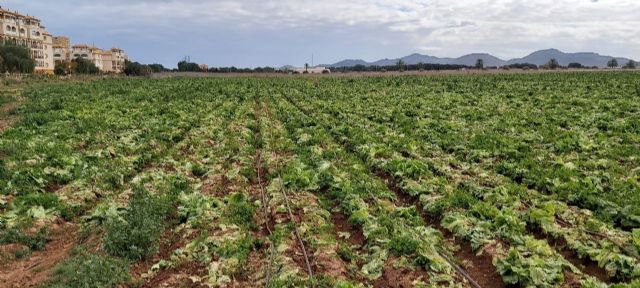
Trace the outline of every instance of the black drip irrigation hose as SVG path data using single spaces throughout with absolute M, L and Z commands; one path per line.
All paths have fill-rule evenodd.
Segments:
M 311 282 L 313 277 L 313 272 L 305 246 L 301 236 L 300 237 L 299 231 L 290 206 L 288 196 L 283 186 L 281 186 L 281 192 L 285 200 L 285 206 L 286 206 L 290 223 L 293 223 L 294 234 L 302 251 L 309 278 L 309 282 Z M 272 252 L 269 261 L 266 280 L 265 287 L 269 287 L 270 282 L 271 278 L 271 272 L 276 252 L 275 247 L 271 247 Z M 263 206 L 267 215 L 271 215 L 268 212 L 268 203 L 264 201 L 268 200 L 262 184 L 261 177 L 261 170 L 258 166 L 258 177 L 260 185 L 263 201 Z M 266 227 L 270 234 L 272 233 L 267 222 Z M 261 153 L 259 160 L 261 163 Z M 279 171 L 277 166 L 275 171 Z M 278 165 L 277 161 L 275 165 Z M 281 178 L 281 175 L 278 176 Z
M 444 253 L 439 251 L 437 251 L 439 255 L 449 263 L 454 269 L 458 273 L 468 281 L 475 288 L 482 288 L 475 279 L 466 272 L 463 268 L 458 265 L 452 260 Z M 290 104 L 297 108 L 299 111 L 306 115 L 310 115 L 309 113 L 295 103 L 292 99 L 287 96 L 284 96 Z M 332 135 L 336 141 L 339 139 L 335 139 L 335 135 L 332 134 Z M 323 127 L 326 131 L 327 127 L 323 125 Z

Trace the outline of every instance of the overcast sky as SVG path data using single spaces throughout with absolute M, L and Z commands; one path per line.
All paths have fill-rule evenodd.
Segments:
M 160 63 L 173 68 L 184 56 L 190 56 L 192 61 L 218 66 L 278 66 L 289 64 L 300 66 L 311 61 L 311 54 L 315 54 L 315 64 L 336 62 L 343 59 L 361 58 L 368 61 L 405 56 L 414 53 L 453 57 L 475 52 L 486 52 L 505 59 L 524 56 L 538 49 L 557 48 L 566 52 L 592 51 L 607 55 L 640 59 L 640 1 L 633 0 L 400 0 L 112 0 L 0 0 L 1 7 L 40 17 L 51 34 L 70 36 L 73 43 L 85 43 L 105 47 L 118 46 L 126 50 L 133 59 L 145 63 Z

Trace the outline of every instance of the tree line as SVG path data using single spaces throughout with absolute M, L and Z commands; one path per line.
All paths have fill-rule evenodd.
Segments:
M 549 62 L 540 68 L 551 69 L 571 68 L 578 69 L 596 69 L 600 68 L 596 66 L 589 67 L 583 65 L 579 63 L 569 63 L 566 67 L 559 64 L 556 58 L 551 58 Z M 629 60 L 626 64 L 621 67 L 624 69 L 637 69 L 637 63 L 633 60 Z M 613 58 L 607 62 L 607 68 L 616 68 L 620 67 L 617 59 Z
M 425 63 L 407 64 L 400 60 L 393 65 L 360 65 L 330 68 L 336 72 L 374 72 L 397 71 L 428 71 L 474 69 L 546 69 L 562 69 L 566 68 L 577 69 L 597 69 L 598 67 L 590 67 L 577 63 L 570 63 L 566 66 L 560 65 L 556 58 L 552 58 L 545 64 L 540 66 L 529 63 L 516 63 L 501 67 L 485 67 L 483 59 L 477 59 L 475 66 Z M 229 67 L 207 67 L 186 59 L 178 62 L 177 68 L 169 69 L 160 64 L 151 64 L 147 65 L 136 62 L 126 61 L 123 73 L 130 76 L 147 76 L 153 73 L 170 72 L 198 72 L 221 73 L 287 73 L 291 71 L 268 67 L 245 68 Z M 32 58 L 30 49 L 26 47 L 9 43 L 0 43 L 0 73 L 33 73 L 37 62 Z M 101 74 L 100 69 L 89 59 L 77 58 L 70 61 L 56 63 L 54 69 L 55 75 L 84 74 Z M 639 66 L 635 61 L 630 60 L 621 68 L 628 69 L 635 69 Z M 620 67 L 617 59 L 613 58 L 607 63 L 607 67 L 612 68 Z

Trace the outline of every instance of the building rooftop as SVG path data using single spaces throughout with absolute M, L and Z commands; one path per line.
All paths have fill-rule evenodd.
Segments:
M 0 6 L 0 14 L 6 14 L 18 17 L 21 17 L 26 19 L 39 21 L 41 20 L 33 16 L 20 14 L 20 13 L 16 11 L 12 11 L 5 9 Z

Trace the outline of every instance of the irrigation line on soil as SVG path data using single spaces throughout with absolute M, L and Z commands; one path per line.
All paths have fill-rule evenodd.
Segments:
M 269 226 L 269 221 L 271 217 L 268 206 L 269 200 L 267 195 L 265 191 L 262 174 L 262 151 L 260 148 L 257 152 L 257 160 L 255 164 L 256 168 L 257 176 L 261 194 L 263 211 L 265 218 L 265 227 L 270 236 L 273 234 L 271 229 Z M 269 260 L 267 265 L 267 269 L 265 273 L 265 288 L 269 287 L 270 283 L 273 263 L 275 259 L 276 249 L 272 242 L 269 248 L 270 252 Z M 261 140 L 262 136 L 261 132 L 255 135 Z M 260 121 L 256 115 L 256 122 Z
M 294 219 L 293 214 L 291 210 L 288 197 L 284 187 L 281 186 L 281 191 L 284 197 L 286 206 L 289 216 L 291 222 L 295 224 L 293 226 L 294 232 L 294 233 L 297 239 L 302 250 L 307 270 L 308 270 L 309 278 L 310 280 L 313 276 L 313 273 L 309 260 L 306 250 L 305 246 L 297 228 L 297 224 Z
M 262 154 L 260 150 L 258 153 L 257 168 L 256 166 L 259 186 L 261 191 L 262 201 L 262 205 L 264 210 L 264 214 L 267 219 L 265 219 L 265 227 L 271 237 L 272 231 L 269 226 L 269 221 L 270 215 L 268 207 L 268 199 L 264 187 L 263 183 L 263 179 L 261 175 L 261 164 L 262 166 L 261 156 Z M 275 248 L 273 244 L 271 244 L 269 249 L 271 252 L 269 260 L 267 267 L 265 287 L 269 287 L 271 279 L 271 274 L 272 270 L 273 262 L 275 258 Z
M 305 246 L 301 236 L 300 236 L 296 221 L 294 219 L 292 211 L 290 207 L 289 200 L 288 196 L 283 186 L 281 186 L 280 189 L 282 193 L 285 200 L 285 205 L 287 209 L 289 220 L 293 224 L 294 234 L 297 239 L 299 244 L 302 251 L 308 273 L 308 276 L 310 283 L 313 277 L 313 273 Z M 267 282 L 265 287 L 268 287 L 270 280 L 271 267 L 273 263 L 275 254 L 275 250 L 272 250 L 271 258 L 268 267 Z M 263 203 L 266 198 L 266 193 L 264 192 L 264 188 L 260 180 L 259 183 L 260 182 L 261 191 L 263 195 Z M 276 171 L 280 174 L 278 167 L 278 162 L 276 162 Z M 258 176 L 261 180 L 260 172 L 260 168 L 258 166 Z M 263 206 L 266 210 L 267 205 L 266 202 Z M 271 231 L 267 224 L 267 229 L 271 234 Z M 270 116 L 268 116 L 270 120 L 272 120 Z M 281 179 L 281 175 L 277 176 Z M 261 155 L 259 159 L 261 161 Z
M 284 196 L 285 205 L 287 208 L 287 212 L 289 215 L 289 219 L 290 223 L 293 223 L 293 232 L 295 235 L 302 251 L 302 255 L 304 256 L 304 262 L 306 266 L 309 277 L 309 282 L 311 282 L 313 278 L 313 270 L 309 261 L 309 256 L 308 256 L 306 247 L 304 246 L 304 242 L 298 231 L 298 224 L 295 220 L 293 216 L 293 212 L 291 212 L 291 207 L 289 204 L 289 196 L 287 196 L 287 193 L 284 188 L 284 185 L 280 185 L 280 190 L 282 193 L 283 198 Z M 280 171 L 278 168 L 278 162 L 276 162 L 276 171 L 278 171 L 278 178 L 282 179 L 282 175 L 280 175 Z M 271 115 L 270 112 L 268 116 L 270 121 L 274 121 Z
M 483 287 L 479 285 L 463 268 L 458 265 L 445 254 L 445 253 L 438 251 L 438 254 L 443 258 L 461 275 L 468 280 L 471 285 L 476 288 L 481 288 Z
M 476 288 L 482 288 L 473 277 L 468 274 L 463 268 L 458 265 L 452 260 L 443 252 L 437 250 L 437 253 L 451 265 L 454 269 L 458 273 L 463 277 L 468 280 L 470 284 Z M 301 112 L 306 115 L 311 115 L 306 110 L 296 104 L 290 97 L 284 96 L 290 104 L 297 108 Z M 351 151 L 344 142 L 338 140 L 334 134 L 330 132 L 330 131 L 324 123 L 320 125 L 333 137 L 335 141 L 342 144 L 348 151 Z

